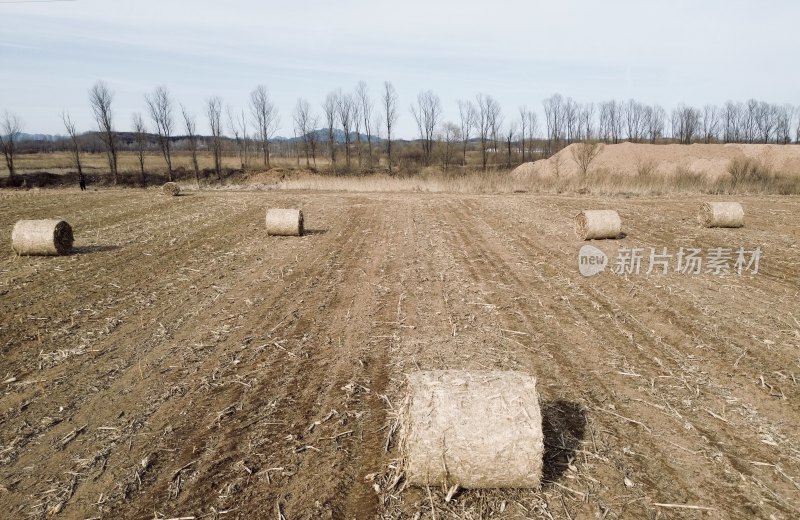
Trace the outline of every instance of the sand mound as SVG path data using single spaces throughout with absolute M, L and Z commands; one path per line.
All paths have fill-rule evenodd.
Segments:
M 730 162 L 735 158 L 749 158 L 759 160 L 777 173 L 800 176 L 800 145 L 744 144 L 703 144 L 681 145 L 677 144 L 663 145 L 625 143 L 613 145 L 603 145 L 601 150 L 589 167 L 588 172 L 604 172 L 635 175 L 640 174 L 670 175 L 678 171 L 687 171 L 706 175 L 712 179 L 727 175 Z M 521 180 L 537 177 L 569 177 L 577 175 L 579 170 L 576 161 L 573 157 L 573 149 L 581 144 L 572 144 L 548 159 L 523 164 L 513 170 L 512 175 Z

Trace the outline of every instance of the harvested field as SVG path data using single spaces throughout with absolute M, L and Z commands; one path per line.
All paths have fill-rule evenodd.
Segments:
M 0 511 L 9 518 L 446 519 L 511 518 L 800 518 L 800 198 L 738 196 L 747 211 L 747 228 L 709 230 L 697 224 L 697 207 L 711 197 L 607 198 L 566 196 L 300 192 L 195 192 L 173 199 L 138 190 L 0 192 L 0 388 Z M 542 406 L 545 448 L 542 490 L 457 490 L 405 487 L 400 469 L 396 419 L 405 396 L 404 375 L 412 370 L 514 370 L 535 375 Z M 625 223 L 625 238 L 594 244 L 611 256 L 620 248 L 762 248 L 758 274 L 603 274 L 584 279 L 578 271 L 574 215 L 586 207 L 617 209 Z M 10 230 L 16 220 L 60 214 L 75 229 L 75 253 L 59 257 L 16 257 L 10 249 Z M 263 213 L 270 207 L 303 207 L 306 236 L 267 237 Z

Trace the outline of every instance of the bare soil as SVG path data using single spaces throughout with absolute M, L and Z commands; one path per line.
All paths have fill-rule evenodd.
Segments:
M 792 177 L 800 175 L 800 145 L 750 144 L 694 144 L 690 145 L 672 144 L 646 144 L 625 142 L 617 144 L 600 144 L 599 152 L 589 165 L 589 172 L 603 172 L 627 175 L 650 175 L 667 176 L 682 172 L 703 175 L 713 180 L 727 175 L 732 161 L 737 158 L 742 159 L 747 158 L 755 161 L 774 173 Z M 578 164 L 573 156 L 573 149 L 583 144 L 572 144 L 545 160 L 525 163 L 517 167 L 512 173 L 518 179 L 545 177 L 574 176 L 579 174 Z
M 171 199 L 151 190 L 0 192 L 0 397 L 0 516 L 7 518 L 221 518 L 225 519 L 384 518 L 800 518 L 800 234 L 798 198 L 743 197 L 747 227 L 736 230 L 704 229 L 696 224 L 699 197 L 618 199 L 561 196 L 289 192 L 193 192 Z M 400 467 L 395 416 L 403 398 L 404 373 L 437 368 L 522 370 L 539 378 L 546 438 L 545 480 L 541 491 L 460 490 L 446 503 L 446 490 L 405 487 Z M 612 255 L 620 247 L 762 247 L 759 274 L 579 275 L 572 219 L 580 209 L 615 208 L 623 218 L 624 239 L 595 244 Z M 65 257 L 15 257 L 10 248 L 10 229 L 17 219 L 63 217 L 74 227 L 77 252 Z M 266 237 L 263 220 L 267 207 L 302 207 L 309 233 L 302 238 Z

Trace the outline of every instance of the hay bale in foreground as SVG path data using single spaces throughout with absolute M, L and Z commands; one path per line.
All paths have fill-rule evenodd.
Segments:
M 540 484 L 544 446 L 541 414 L 534 377 L 519 372 L 438 370 L 417 372 L 408 375 L 408 395 L 402 417 L 401 447 L 404 456 L 406 480 L 411 484 L 425 486 L 457 484 L 464 488 L 538 488 Z
M 575 230 L 578 236 L 583 240 L 616 238 L 620 236 L 622 223 L 619 214 L 613 210 L 583 210 L 575 218 Z
M 719 227 L 738 228 L 744 226 L 744 211 L 740 203 L 736 202 L 707 202 L 702 204 L 698 217 L 700 223 L 705 227 Z
M 178 196 L 180 193 L 180 188 L 178 184 L 170 181 L 166 183 L 162 186 L 162 190 L 165 195 L 170 196 Z
M 44 220 L 20 220 L 14 226 L 12 232 L 12 248 L 18 255 L 61 255 L 69 253 L 72 248 L 74 240 L 71 226 L 65 221 L 57 219 L 46 219 Z
M 269 235 L 286 236 L 302 236 L 304 232 L 303 214 L 301 210 L 297 209 L 284 209 L 272 208 L 267 211 L 266 216 L 266 227 Z

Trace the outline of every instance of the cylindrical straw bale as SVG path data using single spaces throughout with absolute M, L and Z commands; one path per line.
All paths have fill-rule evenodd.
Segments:
M 69 253 L 72 248 L 74 240 L 71 226 L 65 221 L 57 219 L 47 219 L 45 220 L 20 220 L 14 226 L 12 232 L 12 248 L 18 255 L 61 255 Z
M 178 196 L 180 193 L 180 186 L 176 183 L 171 181 L 166 183 L 162 186 L 162 190 L 165 195 L 170 196 Z
M 598 239 L 617 238 L 621 233 L 622 222 L 618 213 L 613 210 L 583 210 L 575 218 L 575 230 L 578 236 L 583 240 Z
M 736 228 L 744 226 L 744 210 L 740 203 L 736 202 L 707 202 L 702 204 L 698 217 L 700 224 L 706 227 L 723 227 Z
M 464 488 L 539 488 L 541 478 L 544 446 L 541 414 L 535 378 L 521 372 L 438 370 L 412 373 L 408 375 L 408 395 L 401 419 L 401 447 L 404 457 L 406 478 L 410 484 L 428 486 L 457 484 Z
M 301 209 L 284 209 L 272 208 L 267 211 L 266 216 L 266 226 L 268 235 L 289 236 L 302 236 L 304 232 L 303 214 Z

